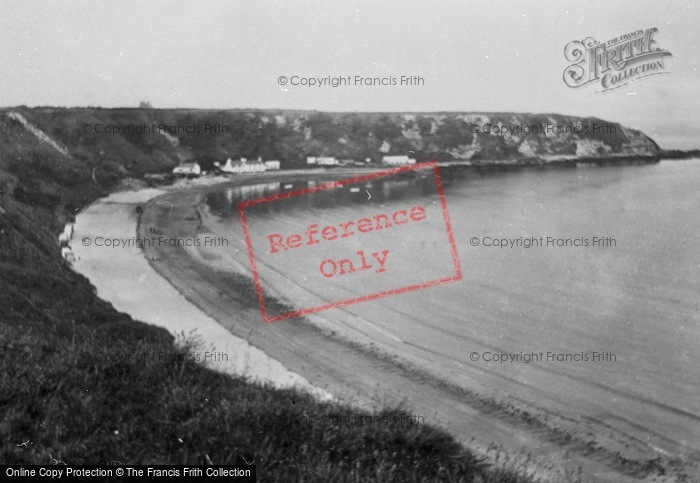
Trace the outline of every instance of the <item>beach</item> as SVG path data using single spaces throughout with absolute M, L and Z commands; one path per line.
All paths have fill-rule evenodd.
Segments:
M 128 313 L 137 320 L 165 328 L 178 339 L 188 338 L 197 339 L 202 346 L 191 355 L 199 360 L 207 360 L 209 367 L 226 373 L 245 376 L 258 383 L 268 383 L 278 387 L 294 387 L 308 391 L 322 399 L 331 399 L 330 394 L 313 386 L 304 378 L 288 370 L 277 361 L 226 330 L 191 304 L 166 281 L 155 273 L 139 248 L 134 245 L 116 246 L 115 239 L 125 245 L 136 236 L 137 213 L 136 208 L 154 197 L 162 196 L 166 191 L 150 189 L 136 192 L 115 193 L 94 203 L 76 217 L 75 230 L 73 235 L 74 269 L 89 278 L 95 286 L 100 297 L 112 303 L 116 309 Z

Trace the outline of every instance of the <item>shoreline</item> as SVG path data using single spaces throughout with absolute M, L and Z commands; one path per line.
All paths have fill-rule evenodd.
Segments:
M 206 366 L 224 373 L 243 376 L 260 383 L 268 383 L 280 388 L 293 387 L 309 392 L 323 400 L 332 400 L 332 395 L 310 384 L 306 379 L 286 369 L 280 363 L 224 329 L 217 323 L 203 314 L 154 271 L 143 256 L 141 250 L 134 246 L 115 248 L 87 246 L 83 243 L 73 243 L 76 260 L 73 264 L 74 270 L 87 277 L 96 288 L 98 296 L 112 303 L 116 309 L 128 313 L 137 320 L 165 328 L 180 342 L 184 338 L 195 338 L 201 344 L 192 356 L 207 362 Z M 148 189 L 135 192 L 118 192 L 95 202 L 76 217 L 74 241 L 82 240 L 88 237 L 94 240 L 98 237 L 129 239 L 135 234 L 136 207 L 168 192 L 162 190 Z
M 564 156 L 554 159 L 546 159 L 534 157 L 511 160 L 478 160 L 474 161 L 466 160 L 460 160 L 444 161 L 437 163 L 441 167 L 460 168 L 467 169 L 471 168 L 483 170 L 494 169 L 520 168 L 525 167 L 548 168 L 576 168 L 582 165 L 594 165 L 598 167 L 617 166 L 629 166 L 651 164 L 656 164 L 665 158 L 661 155 L 656 154 L 654 155 L 626 155 L 595 157 L 576 157 Z

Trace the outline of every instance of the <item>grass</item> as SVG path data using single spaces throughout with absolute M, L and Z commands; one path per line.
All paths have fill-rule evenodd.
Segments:
M 296 390 L 281 390 L 247 382 L 244 378 L 225 376 L 186 359 L 196 348 L 191 338 L 179 343 L 164 331 L 131 321 L 127 317 L 104 312 L 122 320 L 85 325 L 68 319 L 26 323 L 16 316 L 2 324 L 0 368 L 0 405 L 2 409 L 0 461 L 6 464 L 46 464 L 55 461 L 77 464 L 93 464 L 117 461 L 123 464 L 241 464 L 256 461 L 261 481 L 299 481 L 318 482 L 453 481 L 516 482 L 533 481 L 515 471 L 490 468 L 444 432 L 424 424 L 401 424 L 404 408 L 388 408 L 374 416 L 386 418 L 387 423 L 356 423 L 353 415 L 370 416 L 349 406 L 320 402 Z M 36 285 L 37 290 L 50 289 L 51 281 Z M 160 360 L 159 353 L 181 355 Z M 126 360 L 106 361 L 109 356 Z

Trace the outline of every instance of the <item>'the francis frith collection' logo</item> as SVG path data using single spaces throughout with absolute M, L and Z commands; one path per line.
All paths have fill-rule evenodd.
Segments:
M 673 56 L 670 52 L 656 47 L 653 37 L 658 28 L 650 28 L 623 35 L 605 42 L 600 42 L 590 37 L 580 41 L 573 41 L 566 45 L 564 52 L 566 59 L 573 63 L 566 68 L 563 75 L 564 82 L 571 88 L 580 88 L 599 82 L 602 89 L 595 92 L 605 92 L 622 87 L 637 79 L 655 75 L 668 73 L 664 61 L 666 56 Z

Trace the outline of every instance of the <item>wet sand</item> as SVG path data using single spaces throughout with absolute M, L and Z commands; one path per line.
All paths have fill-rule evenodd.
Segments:
M 435 379 L 411 364 L 410 347 L 405 348 L 404 354 L 388 354 L 380 349 L 380 341 L 350 335 L 322 325 L 310 318 L 267 324 L 262 323 L 259 308 L 234 291 L 226 281 L 225 272 L 218 260 L 207 259 L 206 252 L 185 247 L 145 249 L 153 267 L 189 300 L 227 329 L 278 360 L 286 367 L 302 375 L 315 386 L 322 387 L 340 398 L 363 408 L 378 408 L 387 404 L 404 403 L 407 408 L 424 417 L 424 422 L 445 428 L 474 450 L 484 453 L 495 444 L 511 455 L 522 453 L 532 455 L 538 475 L 557 478 L 561 469 L 575 471 L 581 466 L 587 481 L 640 481 L 640 468 L 625 463 L 618 455 L 624 452 L 623 443 L 608 442 L 603 448 L 581 438 L 571 438 L 564 421 L 557 421 L 556 415 L 546 424 L 510 408 L 499 408 L 487 399 Z M 146 204 L 139 228 L 139 236 L 147 236 L 151 227 L 167 238 L 186 238 L 200 235 L 215 224 L 202 205 L 203 196 L 212 188 L 196 187 L 165 194 Z M 289 174 L 268 173 L 233 178 L 230 186 L 292 179 Z M 352 172 L 337 171 L 327 176 L 339 179 L 352 176 Z M 671 476 L 653 481 L 676 481 Z M 639 454 L 637 461 L 643 461 L 645 455 Z

